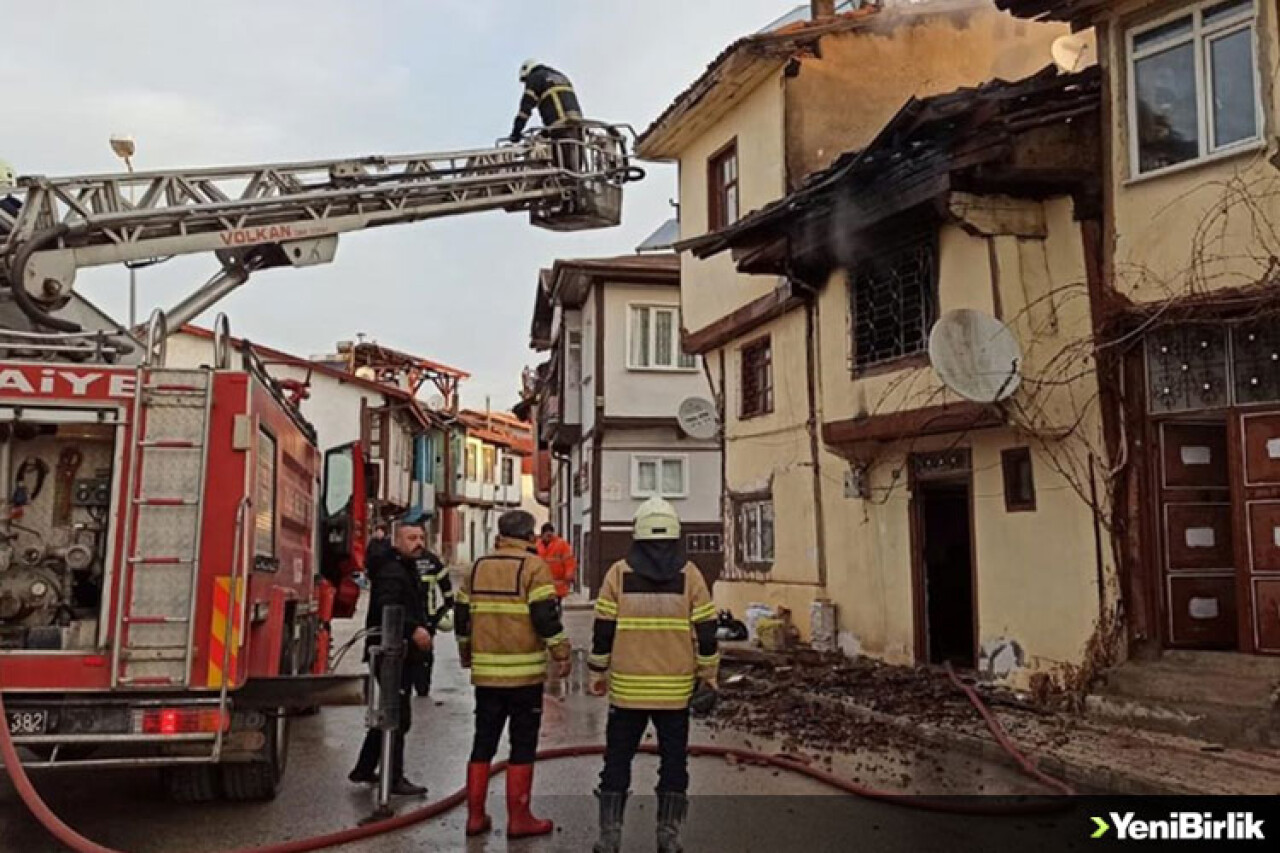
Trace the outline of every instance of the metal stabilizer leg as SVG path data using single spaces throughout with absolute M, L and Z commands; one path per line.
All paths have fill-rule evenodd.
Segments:
M 371 694 L 371 726 L 382 731 L 380 769 L 374 811 L 365 822 L 375 822 L 395 815 L 390 806 L 391 789 L 401 768 L 395 767 L 396 739 L 400 737 L 401 683 L 405 652 L 404 633 L 404 608 L 396 604 L 383 608 L 380 644 L 372 650 L 371 659 L 375 684 Z

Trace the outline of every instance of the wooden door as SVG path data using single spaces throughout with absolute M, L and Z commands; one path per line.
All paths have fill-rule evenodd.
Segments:
M 1241 647 L 1260 653 L 1280 654 L 1280 411 L 1242 413 L 1238 417 L 1236 439 L 1238 465 L 1234 466 L 1236 501 L 1237 551 L 1241 554 L 1237 593 L 1242 603 Z
M 1238 641 L 1237 571 L 1227 422 L 1219 421 L 1171 421 L 1160 424 L 1160 463 L 1157 469 L 1162 574 L 1168 646 L 1207 649 L 1236 649 Z

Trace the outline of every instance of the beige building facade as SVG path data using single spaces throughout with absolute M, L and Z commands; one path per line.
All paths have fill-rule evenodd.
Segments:
M 1078 115 L 1040 114 L 1046 125 L 1023 133 L 1015 116 L 1007 133 L 1001 180 L 974 180 L 972 153 L 944 150 L 953 167 L 913 170 L 898 135 L 938 130 L 928 111 L 1003 110 L 1000 90 L 986 102 L 965 88 L 1031 76 L 1049 64 L 1051 43 L 1069 31 L 1064 25 L 1021 23 L 987 3 L 960 3 L 903 12 L 866 10 L 753 37 L 730 48 L 641 136 L 640 155 L 680 163 L 682 290 L 687 347 L 705 356 L 724 423 L 726 568 L 714 596 L 739 615 L 754 601 L 789 608 L 806 638 L 814 602 L 827 599 L 837 606 L 840 647 L 897 662 L 955 662 L 1021 684 L 1039 675 L 1069 681 L 1113 622 L 1116 575 L 1098 470 L 1104 463 L 1096 378 L 1089 360 L 1078 355 L 1090 332 L 1087 221 L 1099 207 L 1083 188 L 1098 172 L 1096 132 L 1079 137 L 1080 121 L 1097 123 L 1097 80 L 1064 91 Z M 974 405 L 942 387 L 923 352 L 933 320 L 960 307 L 1003 319 L 1024 349 L 1023 389 L 1004 407 Z M 859 276 L 874 278 L 877 265 L 889 278 L 919 274 L 924 285 L 912 306 L 880 293 L 859 306 Z M 881 171 L 902 178 L 854 192 L 867 178 L 854 152 L 882 151 Z M 858 317 L 900 314 L 895 333 L 859 326 Z M 1035 97 L 1053 98 L 1054 80 L 1033 85 Z

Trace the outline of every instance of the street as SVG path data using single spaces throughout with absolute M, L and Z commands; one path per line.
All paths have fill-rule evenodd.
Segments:
M 363 733 L 363 708 L 338 708 L 294 721 L 290 767 L 279 799 L 266 805 L 213 804 L 201 807 L 171 806 L 164 799 L 155 774 L 143 772 L 43 775 L 36 784 L 54 810 L 77 830 L 101 844 L 131 853 L 197 853 L 239 849 L 310 836 L 353 826 L 371 812 L 371 790 L 346 781 Z M 877 850 L 912 850 L 937 831 L 961 849 L 968 831 L 976 849 L 991 842 L 993 829 L 1025 838 L 1039 819 L 952 819 L 897 806 L 852 799 L 838 803 L 821 784 L 772 769 L 734 765 L 718 759 L 693 760 L 693 799 L 686 833 L 688 850 L 845 850 L 848 827 L 874 836 Z M 342 851 L 589 850 L 594 837 L 596 817 L 592 790 L 599 767 L 596 757 L 542 764 L 535 785 L 535 813 L 557 821 L 557 832 L 549 838 L 508 843 L 504 835 L 503 782 L 496 778 L 489 797 L 496 832 L 467 844 L 463 831 L 464 808 L 395 834 L 344 847 Z M 431 788 L 430 801 L 460 788 L 471 734 L 471 695 L 451 637 L 442 636 L 432 697 L 415 699 L 415 721 L 408 750 L 409 776 Z M 1039 789 L 1007 768 L 980 764 L 969 758 L 871 747 L 858 753 L 833 756 L 828 770 L 871 786 L 922 794 L 987 793 L 1040 793 Z M 605 701 L 581 695 L 576 672 L 565 701 L 546 700 L 542 744 L 547 747 L 603 742 Z M 0 850 L 30 853 L 61 850 L 26 811 L 7 780 L 0 785 Z M 626 849 L 652 849 L 654 804 L 650 794 L 657 759 L 642 756 L 637 759 L 626 833 Z M 692 741 L 774 752 L 778 747 L 753 737 L 696 726 Z M 590 612 L 572 612 L 565 618 L 578 649 L 589 633 Z M 397 798 L 397 811 L 408 811 L 422 803 Z M 355 652 L 345 663 L 359 663 Z

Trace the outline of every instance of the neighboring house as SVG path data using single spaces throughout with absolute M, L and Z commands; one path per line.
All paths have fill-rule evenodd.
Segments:
M 274 379 L 286 384 L 285 391 L 299 396 L 301 412 L 315 426 L 321 451 L 358 441 L 379 473 L 374 507 L 379 518 L 391 519 L 417 507 L 432 515 L 432 545 L 440 548 L 440 525 L 436 519 L 436 499 L 433 467 L 418 463 L 417 453 L 427 451 L 442 439 L 442 421 L 409 393 L 393 385 L 349 373 L 342 369 L 257 344 L 249 345 Z M 168 340 L 166 364 L 177 367 L 196 366 L 213 362 L 213 332 L 199 327 L 185 326 Z M 231 343 L 239 349 L 244 343 L 235 339 Z
M 547 508 L 538 501 L 534 485 L 535 453 L 534 427 L 531 422 L 506 412 L 492 411 L 483 413 L 492 430 L 505 436 L 510 442 L 509 458 L 513 467 L 511 476 L 518 478 L 520 483 L 520 508 L 533 514 L 539 527 L 549 519 Z M 503 476 L 505 481 L 508 475 L 505 470 Z
M 533 348 L 548 352 L 549 360 L 534 379 L 539 444 L 555 462 L 546 466 L 539 491 L 551 508 L 551 518 L 578 555 L 582 584 L 597 591 L 609 566 L 628 553 L 633 514 L 643 500 L 654 495 L 668 498 L 681 514 L 687 553 L 713 583 L 722 569 L 721 458 L 716 438 L 687 438 L 676 421 L 681 404 L 691 398 L 711 399 L 708 380 L 699 360 L 681 347 L 682 320 L 679 297 L 679 260 L 667 253 L 582 260 L 560 260 L 539 276 L 531 337 Z
M 1280 28 L 1276 3 L 1261 0 L 1108 2 L 1097 0 L 997 0 L 1017 14 L 1095 28 L 1103 80 L 1106 159 L 1100 172 L 1105 202 L 1099 230 L 1101 281 L 1094 295 L 1114 478 L 1114 527 L 1121 556 L 1127 635 L 1136 656 L 1153 656 L 1174 648 L 1280 655 L 1280 329 L 1276 283 L 1280 238 L 1274 225 L 1280 206 L 1276 133 L 1280 94 L 1275 84 Z M 1210 675 L 1240 668 L 1232 655 L 1215 655 Z M 1176 667 L 1207 656 L 1168 656 Z
M 812 601 L 835 594 L 828 580 L 846 584 L 841 595 L 853 593 L 855 562 L 882 560 L 896 568 L 870 596 L 839 602 L 843 646 L 903 662 L 919 658 L 912 609 L 910 544 L 885 531 L 899 551 L 866 551 L 865 518 L 827 510 L 826 493 L 834 488 L 843 502 L 847 466 L 825 444 L 821 361 L 846 351 L 850 307 L 818 317 L 813 306 L 826 281 L 780 267 L 766 276 L 740 273 L 734 264 L 750 266 L 751 256 L 737 250 L 706 255 L 681 254 L 681 296 L 686 348 L 705 357 L 724 425 L 724 515 L 733 528 L 725 573 L 714 594 L 741 616 L 747 604 L 760 600 L 789 607 L 807 636 Z M 801 188 L 810 173 L 829 167 L 841 153 L 869 147 L 906 102 L 997 79 L 1021 79 L 1049 63 L 1051 43 L 1068 30 L 1062 25 L 1023 25 L 984 2 L 938 3 L 868 7 L 832 17 L 816 2 L 813 19 L 747 37 L 729 45 L 638 139 L 640 158 L 679 163 L 680 234 L 683 242 L 730 228 L 749 211 L 764 207 Z M 850 375 L 850 350 L 836 410 L 851 418 L 877 404 Z M 856 200 L 839 214 L 850 217 L 851 228 L 797 235 L 801 244 L 845 241 L 845 251 L 855 251 L 859 206 Z M 894 353 L 912 354 L 922 342 L 895 341 L 886 335 L 854 362 L 860 372 Z M 946 262 L 975 266 L 975 281 L 990 264 L 983 239 Z M 886 316 L 914 314 L 925 335 L 924 305 L 876 305 Z M 923 199 L 938 196 L 928 188 L 901 186 L 889 191 Z M 1078 650 L 1060 651 L 1056 645 L 1045 657 L 1074 660 Z M 1000 625 L 988 625 L 993 640 L 1005 634 Z M 986 636 L 969 644 L 977 653 Z M 901 487 L 890 500 L 903 501 Z
M 526 502 L 524 461 L 532 452 L 532 442 L 528 426 L 498 414 L 465 410 L 456 415 L 451 423 L 450 462 L 445 481 L 450 484 L 444 497 L 452 509 L 446 535 L 450 560 L 463 564 L 470 563 L 491 551 L 496 541 L 498 517 L 506 511 L 523 507 Z

